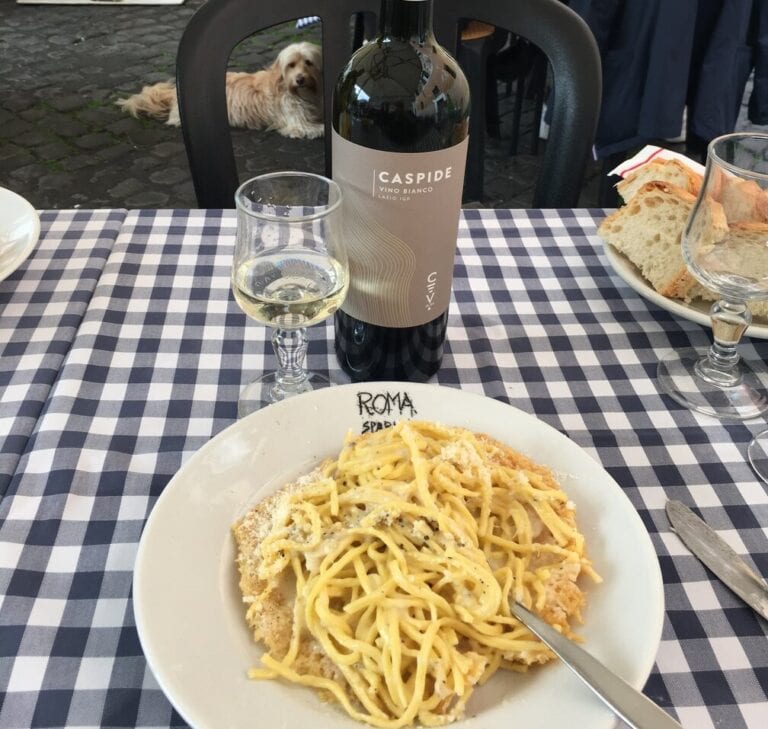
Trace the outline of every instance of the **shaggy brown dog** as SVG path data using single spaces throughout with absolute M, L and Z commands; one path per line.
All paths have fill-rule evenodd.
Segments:
M 320 47 L 312 43 L 302 42 L 289 45 L 281 51 L 274 63 L 268 68 L 254 73 L 230 72 L 226 73 L 226 86 L 229 121 L 232 126 L 256 129 L 272 129 L 289 138 L 314 138 L 323 136 L 322 107 L 322 68 Z M 163 120 L 169 125 L 180 126 L 180 121 L 175 84 L 166 82 L 144 87 L 140 93 L 116 102 L 121 108 L 134 116 L 144 115 Z

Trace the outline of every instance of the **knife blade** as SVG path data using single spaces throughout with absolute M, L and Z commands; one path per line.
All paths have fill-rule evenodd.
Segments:
M 668 500 L 665 507 L 668 518 L 674 530 L 688 549 L 728 587 L 760 615 L 768 621 L 768 583 L 749 566 L 714 530 L 680 501 Z

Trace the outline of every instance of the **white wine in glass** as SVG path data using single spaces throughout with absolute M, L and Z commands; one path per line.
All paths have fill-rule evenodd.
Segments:
M 239 397 L 238 412 L 241 417 L 264 406 L 291 396 L 332 384 L 327 376 L 306 371 L 304 364 L 307 348 L 306 328 L 326 319 L 336 311 L 345 298 L 349 282 L 348 261 L 339 230 L 341 193 L 335 182 L 318 175 L 296 172 L 280 172 L 260 176 L 247 181 L 237 190 L 235 198 L 238 218 L 236 243 L 232 269 L 232 288 L 237 303 L 248 316 L 275 329 L 271 340 L 279 363 L 276 372 L 266 374 L 245 387 Z
M 242 262 L 234 273 L 233 282 L 234 295 L 240 307 L 248 316 L 269 326 L 288 329 L 310 326 L 325 319 L 335 312 L 344 299 L 348 274 L 343 265 L 336 259 L 314 250 L 275 253 L 268 251 Z

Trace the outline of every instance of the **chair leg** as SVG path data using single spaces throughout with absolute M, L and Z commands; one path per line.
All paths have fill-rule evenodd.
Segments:
M 362 46 L 365 41 L 373 37 L 376 33 L 376 18 L 374 14 L 360 11 L 354 14 L 353 35 L 353 40 L 352 51 L 356 50 Z
M 535 107 L 534 119 L 531 143 L 531 155 L 537 155 L 539 148 L 539 131 L 541 126 L 547 74 L 547 61 L 544 55 L 538 52 L 539 55 L 534 64 L 533 70 L 531 75 L 529 88 L 532 88 L 532 93 Z
M 518 152 L 518 145 L 520 130 L 525 84 L 525 76 L 522 74 L 517 77 L 515 84 L 515 98 L 514 102 L 510 150 L 510 155 L 515 156 Z
M 543 113 L 543 93 L 535 98 L 535 111 L 534 116 L 530 151 L 531 155 L 538 155 L 539 149 L 539 135 Z
M 469 145 L 464 190 L 464 199 L 483 200 L 484 150 L 486 122 L 488 112 L 489 62 L 491 54 L 495 53 L 503 46 L 508 32 L 497 29 L 490 34 L 474 39 L 461 40 L 458 45 L 457 58 L 467 77 L 472 97 L 472 110 L 469 123 Z
M 494 56 L 492 54 L 488 60 L 486 79 L 486 126 L 488 135 L 497 138 L 501 136 L 500 123 L 500 119 L 498 111 L 498 83 L 496 75 Z
M 354 14 L 353 36 L 352 45 L 353 51 L 356 50 L 362 46 L 365 34 L 365 30 L 364 13 L 358 12 Z
M 469 128 L 469 141 L 464 189 L 464 198 L 468 200 L 481 200 L 483 195 L 484 141 L 485 113 L 486 103 L 485 64 L 487 59 L 483 50 L 484 40 L 461 41 L 458 51 L 458 60 L 467 78 L 472 96 L 472 105 L 473 111 L 470 115 Z
M 618 193 L 615 188 L 615 184 L 621 179 L 617 176 L 608 177 L 608 172 L 619 164 L 627 156 L 623 153 L 615 153 L 604 158 L 602 162 L 598 194 L 598 203 L 599 207 L 610 208 L 619 207 L 622 201 Z

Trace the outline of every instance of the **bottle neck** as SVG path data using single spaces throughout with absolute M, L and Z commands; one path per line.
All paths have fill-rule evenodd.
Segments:
M 433 0 L 381 0 L 380 29 L 381 35 L 406 40 L 416 39 L 423 43 L 427 36 L 432 34 Z

